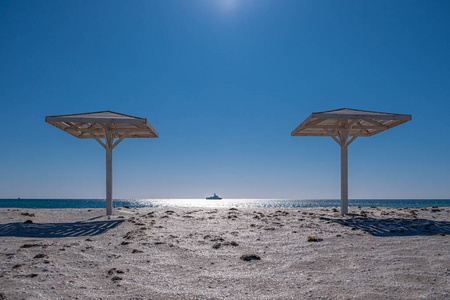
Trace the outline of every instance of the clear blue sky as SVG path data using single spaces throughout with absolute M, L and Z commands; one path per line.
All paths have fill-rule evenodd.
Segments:
M 411 114 L 413 121 L 370 138 L 359 138 L 349 148 L 349 198 L 450 198 L 450 1 L 323 1 L 279 0 L 93 1 L 32 1 L 2 0 L 0 5 L 0 114 L 3 126 L 0 153 L 0 198 L 105 198 L 105 150 L 93 140 L 79 140 L 44 122 L 45 116 L 108 110 L 147 118 L 160 134 L 160 139 L 131 139 L 123 141 L 114 151 L 114 198 L 202 198 L 215 192 L 225 198 L 336 199 L 340 197 L 340 157 L 338 145 L 330 138 L 291 137 L 290 132 L 313 112 L 344 108 Z

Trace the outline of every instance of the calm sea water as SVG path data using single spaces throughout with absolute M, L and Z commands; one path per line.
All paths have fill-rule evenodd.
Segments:
M 229 208 L 233 207 L 237 208 L 254 207 L 290 208 L 311 207 L 336 207 L 340 206 L 340 200 L 288 200 L 266 199 L 230 199 L 216 200 L 194 199 L 140 199 L 138 200 L 114 200 L 113 205 L 117 207 L 127 206 L 132 207 L 205 207 L 209 208 L 220 207 Z M 5 208 L 32 208 L 45 209 L 68 208 L 106 208 L 106 201 L 97 199 L 0 199 L 0 207 Z M 362 200 L 354 199 L 349 201 L 349 206 L 371 207 L 369 206 L 399 208 L 408 207 L 428 207 L 433 206 L 450 207 L 450 199 L 428 199 L 424 200 L 418 199 L 398 199 L 394 200 L 378 199 L 372 199 Z

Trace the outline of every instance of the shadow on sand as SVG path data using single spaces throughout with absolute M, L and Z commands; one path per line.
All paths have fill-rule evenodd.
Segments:
M 368 217 L 355 217 L 348 219 L 340 219 L 322 218 L 322 219 L 334 222 L 346 226 L 364 231 L 374 236 L 417 236 L 443 234 L 450 234 L 450 222 L 442 221 L 435 221 L 423 219 L 403 219 L 397 218 L 379 219 Z
M 69 237 L 92 236 L 98 235 L 116 227 L 123 221 L 121 220 L 113 220 L 109 221 L 80 222 L 68 223 L 34 223 L 30 224 L 22 223 L 18 223 L 0 224 L 0 236 L 28 237 L 45 238 L 60 238 Z

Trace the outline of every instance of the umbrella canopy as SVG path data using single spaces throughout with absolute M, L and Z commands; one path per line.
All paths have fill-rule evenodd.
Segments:
M 108 216 L 112 214 L 112 150 L 125 138 L 158 138 L 159 134 L 150 124 L 145 118 L 141 118 L 118 113 L 110 111 L 97 112 L 78 114 L 51 116 L 47 116 L 45 121 L 50 124 L 80 139 L 95 139 L 106 151 L 106 196 L 107 206 L 106 211 Z
M 46 122 L 80 139 L 105 138 L 106 136 L 105 128 L 110 131 L 113 138 L 120 138 L 125 136 L 128 138 L 156 138 L 159 136 L 157 132 L 145 118 L 141 118 L 118 113 L 110 111 L 104 111 L 100 112 L 96 112 L 79 114 L 52 116 L 46 116 Z
M 344 214 L 348 213 L 348 156 L 347 147 L 358 137 L 369 137 L 409 121 L 412 119 L 411 115 L 366 111 L 344 108 L 340 109 L 313 113 L 291 132 L 291 136 L 328 136 L 332 138 L 341 146 L 341 213 Z
M 386 130 L 407 122 L 411 120 L 411 115 L 374 112 L 358 110 L 344 108 L 342 109 L 320 112 L 313 113 L 295 129 L 292 131 L 291 136 L 333 136 L 338 137 L 340 129 L 349 129 L 348 136 L 363 137 L 367 137 L 372 136 Z

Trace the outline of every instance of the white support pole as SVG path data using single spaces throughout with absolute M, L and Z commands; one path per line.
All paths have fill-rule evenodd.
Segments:
M 112 200 L 112 149 L 113 139 L 111 131 L 107 130 L 105 130 L 106 136 L 105 134 L 106 150 L 106 214 L 108 215 L 112 215 L 112 207 L 113 209 Z
M 348 214 L 348 142 L 350 130 L 348 129 L 341 129 L 339 133 L 340 134 L 341 158 L 341 214 Z
M 347 146 L 344 141 L 341 145 L 341 214 L 348 214 L 348 146 Z

